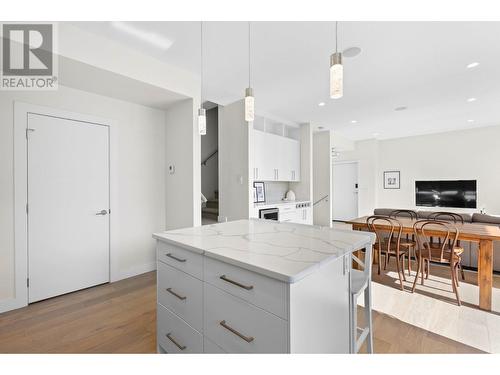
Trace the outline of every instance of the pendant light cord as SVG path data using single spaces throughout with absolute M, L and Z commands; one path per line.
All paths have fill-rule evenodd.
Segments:
M 335 52 L 338 53 L 338 21 L 336 21 L 335 24 Z
M 248 87 L 251 87 L 251 39 L 250 24 L 250 20 L 248 23 Z
M 200 72 L 201 77 L 200 94 L 200 108 L 203 108 L 203 21 L 200 21 Z

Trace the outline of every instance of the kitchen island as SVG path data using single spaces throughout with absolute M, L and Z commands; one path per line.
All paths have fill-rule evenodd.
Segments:
M 349 299 L 351 259 L 352 252 L 362 248 L 371 248 L 374 240 L 373 234 L 358 231 L 342 230 L 256 219 L 252 219 L 156 233 L 152 236 L 157 239 L 158 272 L 157 339 L 159 352 L 176 353 L 349 353 L 350 314 Z

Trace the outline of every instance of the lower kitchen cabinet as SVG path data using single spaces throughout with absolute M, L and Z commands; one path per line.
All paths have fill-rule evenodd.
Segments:
M 158 240 L 158 282 L 157 329 L 158 352 L 163 353 L 349 353 L 349 278 L 348 255 L 333 260 L 310 275 L 296 282 L 284 282 L 204 255 L 193 253 L 194 258 L 185 257 L 185 262 L 166 264 L 163 252 L 167 245 L 171 253 L 179 254 L 187 250 Z M 190 261 L 204 266 L 201 275 L 188 265 Z M 200 326 L 200 316 L 204 320 Z M 334 286 L 325 289 L 324 285 Z M 293 210 L 300 214 L 301 210 Z

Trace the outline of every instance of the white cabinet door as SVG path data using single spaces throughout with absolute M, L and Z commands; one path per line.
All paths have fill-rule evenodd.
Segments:
M 276 180 L 281 181 L 289 181 L 290 179 L 289 153 L 290 149 L 289 150 L 287 139 L 283 137 L 279 136 L 274 136 L 274 142 L 276 149 L 276 159 L 275 163 L 276 167 Z
M 301 217 L 299 213 L 300 210 L 298 210 L 294 209 L 294 210 L 283 213 L 280 212 L 279 217 L 279 221 L 282 222 L 300 223 L 301 221 Z
M 309 208 L 305 208 L 305 215 L 304 224 L 312 225 L 313 223 L 313 211 L 312 207 L 307 207 Z
M 300 181 L 300 142 L 296 140 L 288 138 L 280 137 L 280 145 L 278 166 L 279 170 L 279 180 L 284 181 Z
M 274 158 L 274 152 L 273 148 L 272 143 L 267 134 L 261 131 L 254 130 L 254 158 L 255 162 L 254 179 L 257 181 L 270 181 L 275 179 L 275 167 L 272 162 Z
M 296 140 L 273 134 L 263 132 L 258 130 L 254 130 L 254 179 L 258 181 L 300 181 L 300 142 Z
M 291 148 L 290 154 L 291 172 L 290 170 L 292 180 L 290 181 L 300 181 L 301 156 L 301 153 L 300 142 L 298 141 L 293 140 L 293 141 L 290 146 Z

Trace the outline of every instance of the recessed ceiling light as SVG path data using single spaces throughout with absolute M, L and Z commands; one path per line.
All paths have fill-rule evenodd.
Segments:
M 135 37 L 143 41 L 161 49 L 165 50 L 169 49 L 172 45 L 173 41 L 157 33 L 147 31 L 136 27 L 128 23 L 119 21 L 114 21 L 110 23 L 114 27 L 119 30 Z
M 479 65 L 479 62 L 473 62 L 469 64 L 466 66 L 469 70 L 470 69 L 476 67 Z
M 472 123 L 476 120 L 470 119 L 466 121 L 470 122 L 468 123 Z
M 319 105 L 317 106 L 323 107 L 321 106 L 325 106 L 325 102 L 321 102 L 317 104 Z
M 357 47 L 349 47 L 351 48 L 346 48 L 342 53 L 345 57 L 349 57 L 349 58 L 357 56 L 361 53 L 361 48 Z
M 353 124 L 356 124 L 357 122 L 357 120 L 351 120 L 352 125 Z
M 407 109 L 407 107 L 405 106 L 401 106 L 397 107 L 393 110 L 398 111 L 403 111 Z
M 477 99 L 473 97 L 469 98 L 468 97 L 467 102 L 475 102 Z

